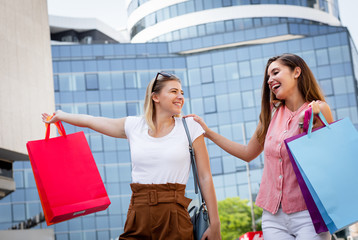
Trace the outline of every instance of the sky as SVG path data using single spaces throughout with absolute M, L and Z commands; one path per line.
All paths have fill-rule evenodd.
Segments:
M 110 26 L 116 30 L 120 30 L 126 28 L 126 17 L 125 0 L 47 0 L 48 4 L 48 11 L 50 15 L 74 17 L 87 18 L 96 18 Z M 347 26 L 354 41 L 356 46 L 358 46 L 358 25 L 355 20 L 358 10 L 358 0 L 338 0 L 340 11 L 340 18 L 343 26 Z

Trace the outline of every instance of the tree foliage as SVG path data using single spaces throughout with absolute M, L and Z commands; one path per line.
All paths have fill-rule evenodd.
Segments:
M 251 212 L 251 208 L 248 200 L 242 200 L 238 197 L 234 197 L 232 198 L 228 198 L 224 200 L 218 202 L 219 218 L 220 216 L 222 240 L 231 240 L 238 239 L 242 235 L 247 232 L 253 231 L 252 226 Z M 254 213 L 256 225 L 256 231 L 261 230 L 261 223 L 262 209 L 254 205 Z

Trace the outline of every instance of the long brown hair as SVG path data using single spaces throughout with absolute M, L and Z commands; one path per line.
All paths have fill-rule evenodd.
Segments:
M 271 63 L 278 61 L 282 64 L 288 67 L 293 71 L 298 67 L 301 69 L 301 73 L 298 78 L 298 88 L 303 97 L 306 102 L 310 102 L 314 100 L 318 100 L 325 101 L 324 95 L 317 82 L 312 72 L 308 66 L 302 58 L 296 55 L 287 53 L 279 56 L 273 57 L 269 59 L 266 65 L 263 84 L 262 87 L 262 97 L 260 118 L 261 126 L 257 134 L 257 137 L 262 146 L 264 143 L 268 128 L 271 120 L 271 116 L 273 108 L 277 108 L 280 106 L 285 104 L 284 100 L 277 99 L 275 95 L 271 91 L 268 84 L 269 77 L 268 73 L 268 69 Z
M 149 83 L 146 90 L 146 94 L 144 102 L 144 116 L 147 123 L 149 127 L 152 131 L 156 130 L 154 122 L 155 112 L 155 106 L 152 97 L 153 94 L 159 94 L 165 85 L 165 83 L 169 81 L 174 81 L 172 80 L 179 82 L 181 85 L 181 80 L 176 76 L 172 74 L 170 74 L 167 76 L 158 73 L 157 78 L 153 78 Z M 176 114 L 175 117 L 179 117 Z M 153 86 L 154 84 L 154 88 L 153 90 Z

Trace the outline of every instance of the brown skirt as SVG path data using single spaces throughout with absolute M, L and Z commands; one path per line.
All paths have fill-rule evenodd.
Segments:
M 185 185 L 181 184 L 174 184 L 170 183 L 164 184 L 145 184 L 131 183 L 132 195 L 130 205 L 128 210 L 126 222 L 124 228 L 124 233 L 120 235 L 119 240 L 129 239 L 151 239 L 159 240 L 170 239 L 193 240 L 193 227 L 187 209 L 191 199 L 185 197 Z

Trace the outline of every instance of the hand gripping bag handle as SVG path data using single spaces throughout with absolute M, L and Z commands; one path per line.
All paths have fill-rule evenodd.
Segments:
M 59 122 L 54 123 L 57 128 L 60 135 L 62 136 L 66 136 L 66 133 L 61 121 L 57 121 Z M 48 140 L 50 135 L 50 125 L 49 123 L 45 123 L 46 127 L 46 131 L 45 140 Z M 54 116 L 52 115 L 53 116 L 48 116 L 46 120 L 49 121 Z
M 309 139 L 311 136 L 312 131 L 313 127 L 313 123 L 314 115 L 312 112 L 312 108 L 308 108 L 310 109 L 306 110 L 304 120 L 304 126 L 309 126 L 305 129 L 304 127 L 304 132 L 308 132 L 307 133 Z M 330 126 L 321 112 L 319 112 L 318 115 L 317 115 L 322 124 L 323 124 L 327 127 L 330 128 Z

